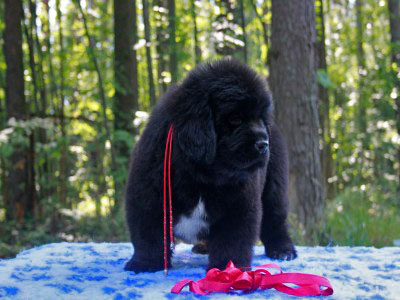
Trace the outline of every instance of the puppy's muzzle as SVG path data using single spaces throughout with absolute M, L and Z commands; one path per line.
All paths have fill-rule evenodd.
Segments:
M 266 155 L 264 154 L 268 153 L 269 147 L 269 141 L 267 140 L 260 140 L 255 143 L 255 147 L 258 152 L 263 155 Z

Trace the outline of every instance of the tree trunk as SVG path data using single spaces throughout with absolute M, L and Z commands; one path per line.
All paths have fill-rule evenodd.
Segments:
M 149 7 L 148 0 L 142 0 L 143 6 L 143 18 L 145 35 L 146 45 L 146 58 L 147 62 L 148 80 L 149 84 L 150 100 L 150 106 L 152 107 L 155 105 L 156 99 L 154 82 L 153 75 L 152 61 L 151 48 L 151 31 L 149 19 Z
M 320 119 L 322 146 L 321 159 L 323 179 L 324 179 L 325 191 L 325 196 L 330 198 L 333 197 L 333 192 L 332 185 L 327 181 L 332 175 L 332 157 L 330 127 L 330 115 L 329 117 L 330 107 L 328 89 L 320 83 L 318 85 L 318 94 L 320 106 Z M 326 75 L 328 74 L 326 58 L 325 35 L 325 30 L 324 9 L 323 0 L 317 0 L 317 4 L 317 60 L 318 70 Z
M 32 39 L 36 47 L 37 61 L 35 64 L 35 69 L 37 81 L 37 88 L 39 93 L 40 105 L 39 115 L 43 118 L 48 108 L 48 93 L 46 83 L 46 78 L 43 67 L 44 65 L 44 54 L 42 50 L 42 45 L 39 38 L 40 33 L 44 33 L 47 35 L 44 22 L 42 21 L 42 25 L 39 30 L 37 10 L 37 6 L 36 1 L 30 0 L 29 2 L 29 6 L 31 14 L 31 31 Z M 49 169 L 49 158 L 47 154 L 43 153 L 41 158 L 36 162 L 37 174 L 38 181 L 43 177 L 50 181 L 51 175 Z M 36 206 L 36 215 L 42 211 L 40 208 L 39 200 L 47 197 L 50 195 L 48 186 L 39 186 L 39 196 L 35 192 Z M 41 145 L 47 144 L 47 131 L 43 128 L 38 128 L 37 131 L 38 138 L 37 139 Z M 30 157 L 35 158 L 36 154 Z M 32 165 L 34 165 L 35 161 L 32 161 Z M 36 147 L 32 147 L 33 151 Z M 33 172 L 36 171 L 32 167 Z M 33 179 L 35 174 L 33 173 Z
M 43 24 L 46 42 L 47 49 L 46 50 L 46 54 L 48 62 L 48 74 L 49 78 L 48 79 L 50 88 L 49 89 L 50 97 L 51 99 L 50 104 L 52 109 L 54 110 L 53 100 L 57 97 L 57 88 L 56 79 L 54 74 L 53 63 L 52 53 L 51 51 L 52 47 L 51 40 L 50 19 L 50 7 L 48 2 L 45 3 L 46 7 L 46 22 Z
M 7 198 L 8 193 L 7 188 L 7 179 L 6 172 L 7 168 L 4 156 L 0 156 L 0 196 L 2 197 L 3 201 L 3 206 L 6 210 L 7 213 Z M 0 131 L 4 129 L 6 125 L 6 117 L 4 113 L 0 113 Z M 6 112 L 5 106 L 6 106 L 5 102 L 5 98 L 3 94 L 1 97 L 0 95 L 0 112 Z M 4 76 L 6 75 L 1 72 L 0 73 L 0 89 L 6 90 L 5 89 L 5 79 Z M 4 16 L 4 10 L 2 5 L 0 3 L 0 15 Z
M 36 21 L 37 16 L 36 11 L 36 3 L 31 0 L 29 2 L 29 8 L 30 16 L 29 20 L 23 15 L 23 26 L 28 46 L 29 60 L 29 64 L 31 71 L 33 90 L 32 95 L 35 111 L 39 114 L 44 114 L 46 98 L 42 66 L 43 59 L 41 50 L 41 46 L 39 42 Z M 29 184 L 35 181 L 35 149 L 34 144 L 36 132 L 39 136 L 39 140 L 42 144 L 46 144 L 46 131 L 42 128 L 37 128 L 29 135 L 28 166 L 28 185 L 32 196 L 29 204 L 26 210 L 31 210 L 36 215 L 35 210 L 37 206 L 37 199 L 35 189 Z M 39 105 L 38 97 L 40 97 L 41 102 Z M 39 57 L 38 61 L 36 61 L 36 57 Z
M 44 114 L 47 107 L 47 93 L 44 74 L 43 67 L 43 55 L 42 46 L 39 39 L 37 20 L 38 19 L 36 11 L 37 7 L 35 1 L 30 0 L 31 19 L 32 25 L 31 24 L 32 37 L 35 43 L 37 51 L 38 56 L 37 67 L 37 74 L 40 103 L 41 108 L 40 111 L 41 114 Z M 46 136 L 43 136 L 43 131 L 39 134 L 40 136 L 40 142 L 46 142 Z M 36 34 L 33 34 L 33 30 L 34 32 Z
M 397 90 L 397 95 L 395 101 L 397 109 L 396 110 L 396 122 L 398 135 L 400 135 L 400 82 L 399 78 L 400 68 L 400 0 L 388 0 L 388 5 L 390 17 L 391 50 L 392 66 L 392 70 L 393 82 Z M 398 190 L 400 195 L 400 146 L 398 146 L 397 153 L 397 160 L 399 164 L 398 171 Z M 399 205 L 400 207 L 400 201 L 398 201 Z M 400 197 L 397 198 L 400 199 Z
M 87 38 L 88 42 L 87 52 L 89 57 L 92 61 L 97 75 L 98 81 L 99 97 L 101 101 L 104 126 L 106 131 L 107 138 L 111 139 L 111 131 L 108 124 L 108 119 L 106 115 L 106 111 L 107 105 L 103 76 L 101 72 L 95 51 L 96 43 L 94 39 L 91 35 L 89 31 L 87 19 L 80 2 L 82 0 L 75 0 L 76 3 L 81 14 L 82 19 L 84 26 L 85 34 Z
M 123 179 L 122 181 L 115 171 L 118 170 L 117 164 L 118 160 L 116 156 L 116 152 L 113 138 L 109 124 L 107 114 L 107 104 L 105 91 L 104 86 L 103 76 L 98 62 L 96 52 L 95 53 L 96 45 L 96 41 L 91 35 L 89 31 L 87 19 L 80 2 L 82 0 L 75 0 L 82 18 L 83 23 L 86 37 L 87 37 L 88 43 L 87 51 L 90 59 L 92 60 L 97 76 L 98 82 L 99 96 L 101 103 L 101 107 L 103 122 L 103 127 L 104 125 L 106 139 L 111 142 L 110 152 L 111 168 L 114 181 L 114 188 L 115 192 L 114 197 L 114 203 L 113 212 L 118 211 L 121 203 L 123 194 L 124 186 Z M 120 121 L 116 115 L 115 120 Z M 129 26 L 126 28 L 130 28 Z
M 356 12 L 356 30 L 357 52 L 357 58 L 359 79 L 358 86 L 358 103 L 356 119 L 358 127 L 358 131 L 361 137 L 362 143 L 362 149 L 360 153 L 360 160 L 361 160 L 359 164 L 360 168 L 358 178 L 360 181 L 363 177 L 363 171 L 362 167 L 364 164 L 365 154 L 369 147 L 369 135 L 367 132 L 366 109 L 367 101 L 365 93 L 365 86 L 366 64 L 365 53 L 363 45 L 364 43 L 364 25 L 363 19 L 362 8 L 364 4 L 362 0 L 356 0 L 355 4 Z
M 64 47 L 64 41 L 62 23 L 62 19 L 60 7 L 60 0 L 56 0 L 57 22 L 58 20 L 59 50 L 60 64 L 59 69 L 60 83 L 59 87 L 60 105 L 59 111 L 60 115 L 61 144 L 61 155 L 59 163 L 59 191 L 60 201 L 62 205 L 66 206 L 67 202 L 67 139 L 65 125 L 65 113 L 64 84 L 64 62 L 66 57 Z
M 7 119 L 14 118 L 18 120 L 22 120 L 27 118 L 27 109 L 24 92 L 24 76 L 22 44 L 22 33 L 21 22 L 23 13 L 21 0 L 5 0 L 5 19 L 4 42 L 4 49 L 5 61 L 7 66 L 6 73 L 6 101 Z M 27 210 L 28 204 L 31 200 L 29 196 L 28 175 L 29 170 L 28 155 L 27 149 L 15 149 L 9 160 L 7 181 L 8 193 L 6 200 L 6 216 L 7 220 L 22 223 L 29 214 Z
M 199 64 L 201 61 L 201 50 L 199 45 L 198 38 L 197 18 L 196 9 L 195 0 L 190 0 L 190 6 L 191 4 L 190 10 L 191 8 L 191 14 L 193 25 L 193 29 L 194 49 L 194 57 L 195 65 Z
M 270 79 L 271 88 L 275 101 L 277 122 L 283 133 L 288 143 L 290 166 L 290 186 L 289 193 L 292 203 L 292 208 L 305 231 L 305 240 L 311 243 L 317 242 L 319 226 L 323 216 L 323 188 L 321 178 L 321 173 L 318 129 L 319 125 L 317 97 L 317 86 L 315 70 L 315 12 L 313 0 L 296 1 L 288 0 L 272 0 L 271 48 L 270 59 L 271 66 Z
M 263 38 L 264 43 L 267 49 L 268 52 L 269 50 L 269 44 L 268 25 L 266 21 L 265 21 L 263 16 L 267 14 L 268 10 L 268 1 L 266 1 L 262 4 L 266 5 L 264 7 L 263 15 L 260 14 L 257 9 L 256 0 L 250 0 L 250 3 L 252 6 L 257 18 L 262 26 Z M 265 66 L 268 67 L 268 55 L 266 55 L 265 60 Z
M 246 64 L 248 62 L 247 49 L 247 44 L 246 27 L 246 23 L 244 9 L 244 5 L 243 0 L 240 0 L 239 3 L 240 24 L 240 25 L 242 29 L 242 40 L 244 45 L 243 46 L 243 59 Z
M 176 24 L 175 4 L 175 0 L 168 0 L 168 18 L 169 46 L 169 58 L 171 78 L 171 83 L 173 84 L 177 82 L 178 78 L 178 67 L 177 56 L 176 33 Z
M 168 48 L 167 31 L 164 24 L 164 18 L 167 18 L 164 9 L 166 9 L 166 0 L 155 0 L 154 5 L 157 9 L 157 13 L 155 13 L 156 32 L 157 40 L 156 44 L 157 60 L 157 72 L 158 84 L 159 96 L 163 95 L 167 88 L 166 82 L 165 82 L 163 73 L 167 70 L 166 54 L 167 56 L 166 51 Z
M 31 70 L 31 75 L 33 88 L 32 97 L 35 109 L 38 113 L 40 110 L 39 104 L 37 99 L 38 91 L 37 77 L 35 57 L 35 51 L 33 37 L 34 33 L 33 31 L 32 8 L 31 1 L 30 4 L 31 16 L 30 20 L 25 20 L 25 16 L 23 11 L 23 27 L 27 42 L 28 46 L 29 66 Z M 29 23 L 29 27 L 28 29 L 28 25 Z
M 124 140 L 118 133 L 127 132 L 133 136 L 134 130 L 132 123 L 135 113 L 138 109 L 138 96 L 137 65 L 136 52 L 133 48 L 137 40 L 136 17 L 136 1 L 126 0 L 114 0 L 114 64 L 115 96 L 113 105 L 114 121 L 114 129 L 116 134 L 114 140 L 114 146 L 116 158 L 115 168 L 113 171 L 115 191 L 115 200 L 114 211 L 117 211 L 124 195 L 126 176 L 121 176 L 121 170 L 127 170 L 131 150 L 128 145 L 128 141 Z

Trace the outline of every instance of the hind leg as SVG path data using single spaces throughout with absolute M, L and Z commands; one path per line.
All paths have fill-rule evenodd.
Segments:
M 163 213 L 161 205 L 157 205 L 158 194 L 146 186 L 146 189 L 138 189 L 138 185 L 128 184 L 126 200 L 126 217 L 131 239 L 134 249 L 134 253 L 132 257 L 125 266 L 125 270 L 132 271 L 136 273 L 145 272 L 152 272 L 159 271 L 164 269 L 164 241 L 163 218 Z M 168 248 L 168 266 L 170 263 L 172 252 Z M 145 198 L 147 202 L 140 201 Z M 168 244 L 169 246 L 169 237 L 167 237 Z
M 145 228 L 131 229 L 131 238 L 134 249 L 134 253 L 131 259 L 125 264 L 125 270 L 132 271 L 136 273 L 145 272 L 156 272 L 164 269 L 164 255 L 163 232 L 160 221 L 160 226 L 155 227 L 151 226 Z M 171 267 L 170 260 L 171 262 L 172 251 L 168 249 L 168 267 Z M 168 243 L 169 245 L 169 238 Z
M 154 215 L 146 217 L 142 215 L 139 219 L 139 222 L 128 222 L 129 227 L 131 234 L 131 238 L 134 249 L 134 253 L 131 259 L 125 264 L 125 270 L 132 271 L 136 273 L 145 272 L 156 272 L 164 269 L 164 239 L 162 223 L 162 216 L 158 216 L 161 218 L 154 218 Z M 171 260 L 172 252 L 168 247 L 168 267 L 171 268 Z M 169 246 L 169 237 L 167 240 Z M 148 220 L 142 220 L 146 218 Z

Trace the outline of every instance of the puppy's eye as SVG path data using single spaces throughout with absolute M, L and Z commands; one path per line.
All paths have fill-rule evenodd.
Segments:
M 232 126 L 240 126 L 242 124 L 242 120 L 239 118 L 231 118 L 233 119 L 229 119 L 229 124 Z

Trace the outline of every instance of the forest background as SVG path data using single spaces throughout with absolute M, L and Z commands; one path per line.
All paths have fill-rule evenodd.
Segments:
M 400 239 L 400 79 L 398 66 L 400 62 L 400 17 L 399 0 L 265 0 L 183 0 L 6 0 L 0 2 L 0 30 L 2 34 L 0 58 L 0 258 L 13 256 L 22 249 L 45 243 L 63 241 L 129 241 L 123 213 L 123 192 L 128 170 L 130 153 L 154 105 L 170 85 L 180 81 L 198 63 L 229 56 L 242 60 L 268 79 L 275 100 L 276 118 L 288 142 L 290 159 L 291 230 L 296 244 L 390 246 Z

